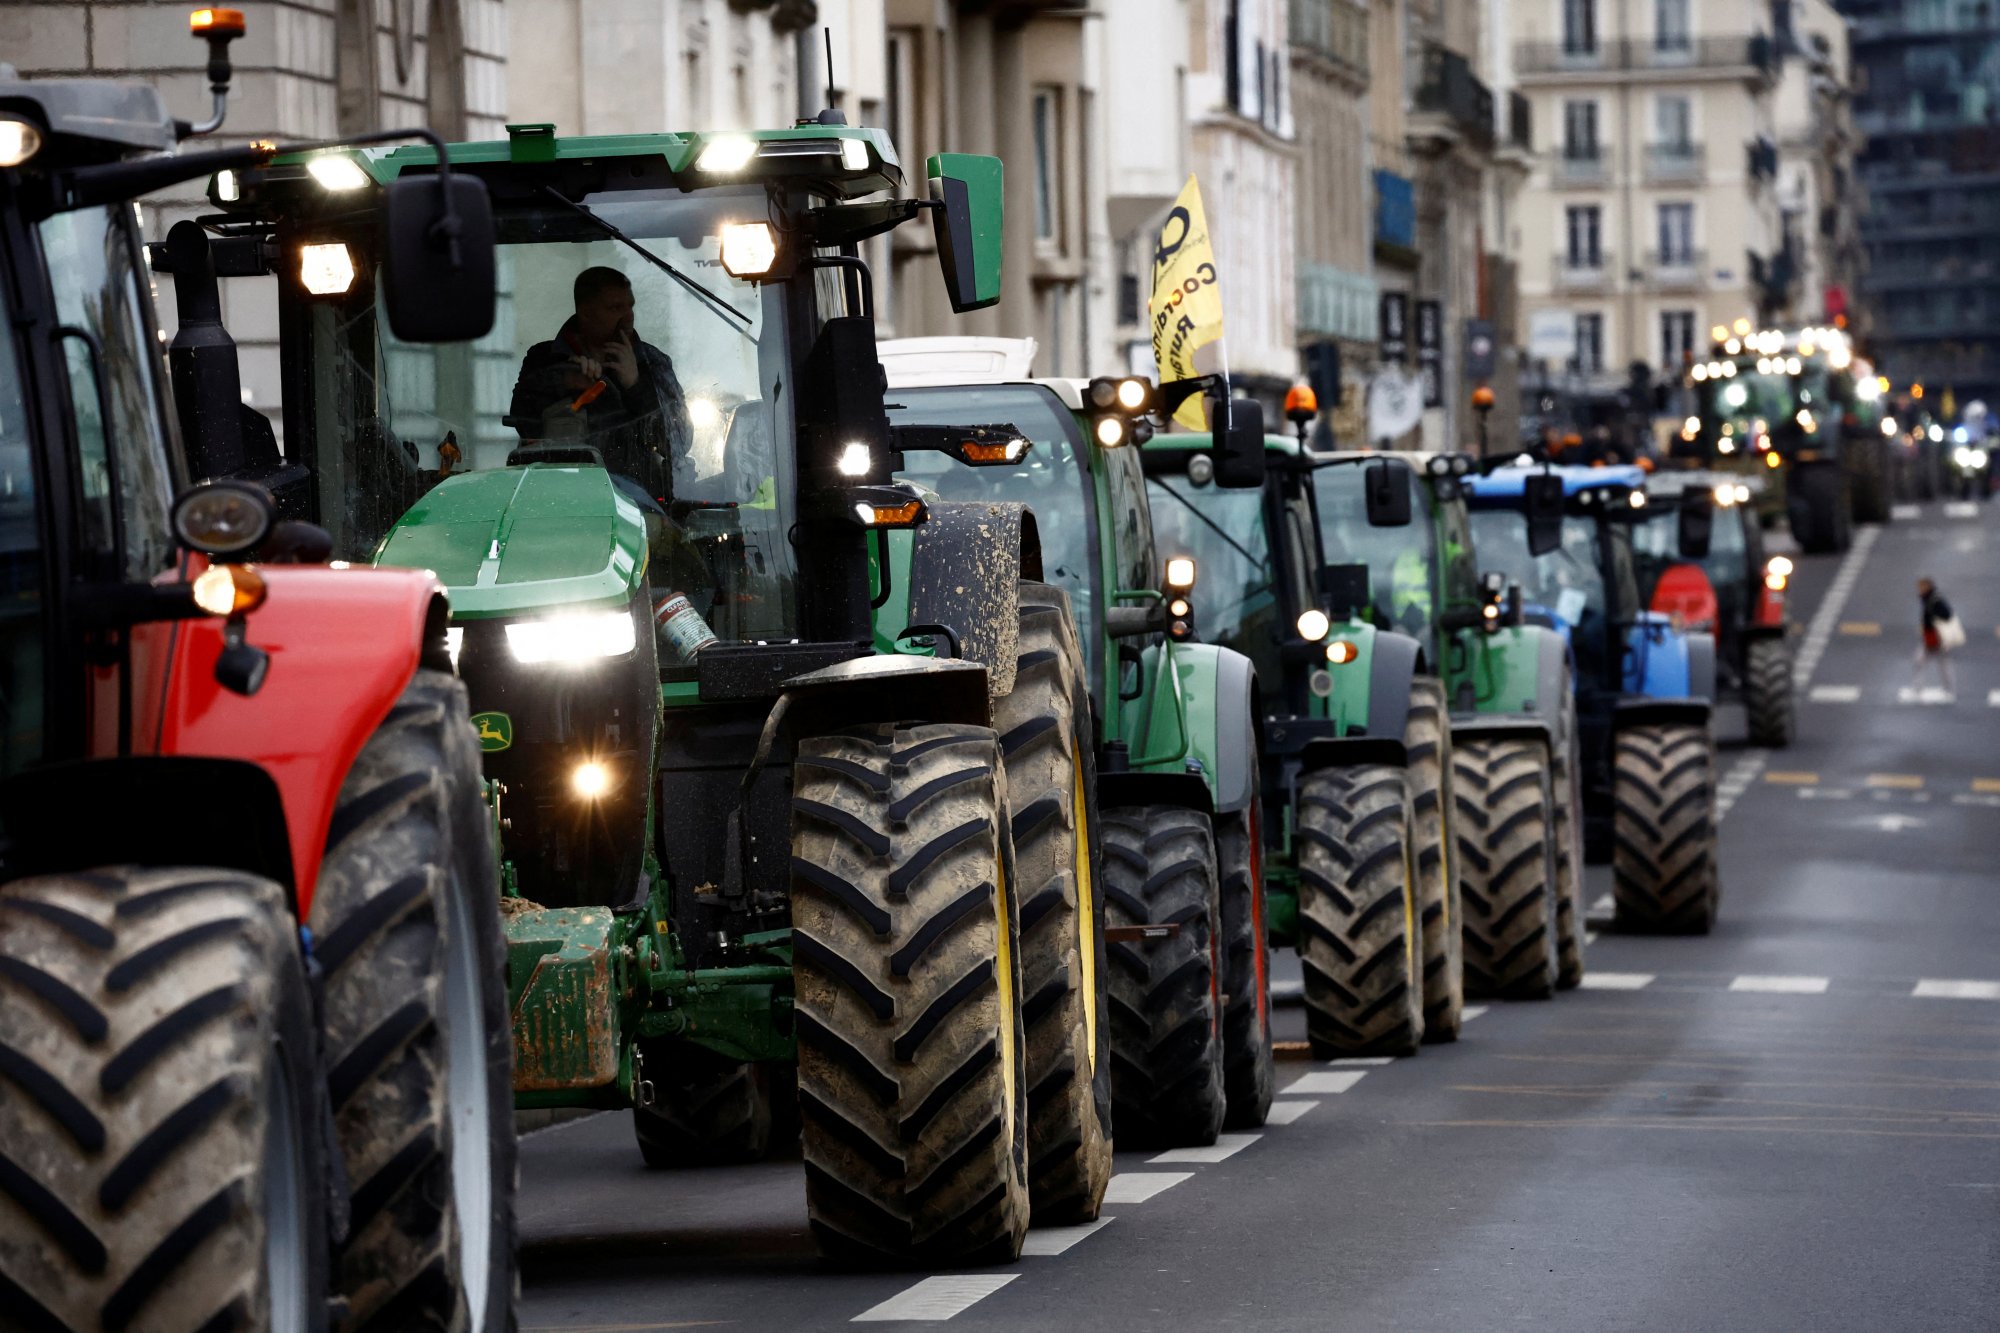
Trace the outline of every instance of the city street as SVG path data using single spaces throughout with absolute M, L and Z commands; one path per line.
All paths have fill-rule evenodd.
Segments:
M 2000 700 L 2000 592 L 1988 579 L 1996 543 L 1988 511 L 1930 503 L 1862 536 L 1849 556 L 1801 559 L 1793 605 L 1808 688 L 1798 743 L 1787 751 L 1723 750 L 1723 920 L 1710 939 L 1595 938 L 1585 988 L 1548 1003 L 1486 1006 L 1454 1047 L 1429 1047 L 1415 1060 L 1314 1065 L 1303 1054 L 1303 1014 L 1287 1007 L 1279 1037 L 1299 1042 L 1282 1065 L 1272 1123 L 1206 1150 L 1122 1155 L 1097 1227 L 1033 1234 L 1018 1266 L 938 1275 L 833 1270 L 814 1255 L 797 1161 L 707 1172 L 646 1172 L 621 1112 L 534 1133 L 522 1145 L 522 1324 L 525 1329 L 811 1328 L 862 1320 L 941 1320 L 979 1329 L 1327 1329 L 1988 1328 L 2000 1303 L 2000 908 L 1991 873 L 2000 761 L 1990 742 Z M 1934 577 L 1968 627 L 1954 703 L 1905 701 L 1918 575 Z M 1608 912 L 1609 871 L 1591 869 L 1598 913 Z

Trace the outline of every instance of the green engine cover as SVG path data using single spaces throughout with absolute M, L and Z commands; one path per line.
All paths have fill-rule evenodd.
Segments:
M 617 490 L 608 472 L 598 467 L 534 464 L 462 474 L 444 479 L 413 506 L 387 534 L 373 561 L 378 566 L 432 569 L 447 587 L 454 618 L 484 619 L 553 610 L 622 607 L 644 577 L 648 547 L 645 518 L 638 507 Z

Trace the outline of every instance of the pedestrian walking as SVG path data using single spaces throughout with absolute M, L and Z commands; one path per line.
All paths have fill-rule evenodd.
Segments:
M 1911 690 L 1915 691 L 1927 663 L 1935 663 L 1943 702 L 1950 702 L 1955 696 L 1955 687 L 1948 655 L 1965 644 L 1964 628 L 1930 578 L 1918 579 L 1917 589 L 1921 607 L 1921 629 L 1920 642 L 1913 664 Z

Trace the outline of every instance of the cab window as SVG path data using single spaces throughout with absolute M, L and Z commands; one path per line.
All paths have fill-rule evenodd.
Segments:
M 132 580 L 150 579 L 169 565 L 175 551 L 168 519 L 172 486 L 157 337 L 144 292 L 128 211 L 106 208 L 56 214 L 39 225 L 59 318 L 67 330 L 61 340 L 78 446 L 79 533 L 87 551 L 111 558 L 123 553 L 115 575 Z
M 1133 447 L 1105 450 L 1104 459 L 1109 487 L 1115 558 L 1122 586 L 1129 589 L 1151 589 L 1159 587 L 1164 573 L 1155 557 L 1155 546 L 1145 481 L 1138 451 Z
M 36 502 L 36 489 L 12 309 L 0 310 L 0 388 L 0 775 L 13 774 L 38 761 L 43 754 L 43 554 Z M 7 301 L 5 290 L 0 288 L 0 304 Z

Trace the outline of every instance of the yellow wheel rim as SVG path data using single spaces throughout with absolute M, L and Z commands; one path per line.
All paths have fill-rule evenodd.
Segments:
M 1090 838 L 1080 750 L 1072 743 L 1073 793 L 1076 831 L 1074 876 L 1077 887 L 1077 933 L 1083 998 L 1087 1056 L 1094 1076 L 1096 1057 L 1097 1006 L 1094 893 Z
M 997 924 L 996 969 L 1000 1007 L 999 1035 L 1006 1135 L 1008 1144 L 1013 1142 L 1015 1130 L 1016 1042 L 1016 1015 L 1014 981 L 1012 973 L 1012 942 L 1008 909 L 1008 887 L 1004 862 L 996 857 L 995 895 Z

